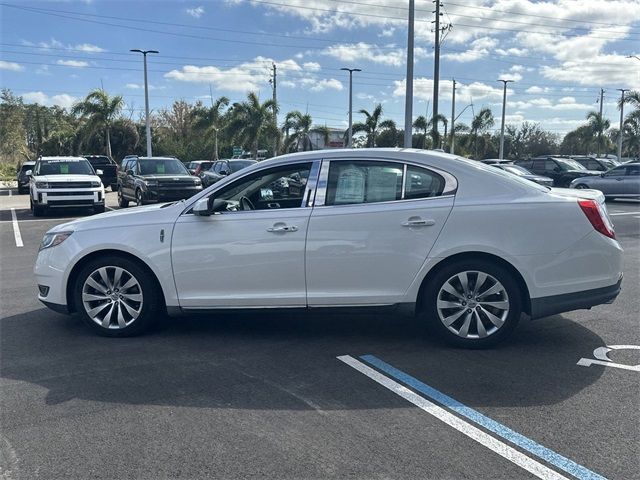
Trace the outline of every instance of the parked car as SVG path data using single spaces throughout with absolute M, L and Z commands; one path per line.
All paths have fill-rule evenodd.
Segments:
M 24 194 L 29 192 L 29 185 L 30 177 L 26 172 L 32 172 L 36 163 L 31 161 L 24 162 L 18 169 L 16 178 L 18 190 L 18 194 Z
M 548 177 L 534 174 L 522 167 L 511 163 L 497 163 L 495 164 L 489 164 L 492 166 L 500 169 L 523 178 L 534 182 L 547 187 L 553 187 L 553 179 Z
M 570 157 L 579 163 L 584 167 L 589 170 L 596 171 L 605 172 L 619 165 L 617 161 L 610 159 L 602 157 L 577 156 Z
M 202 190 L 202 183 L 200 179 L 192 176 L 181 161 L 173 157 L 145 157 L 129 156 L 124 159 L 121 168 L 118 173 L 118 184 L 117 189 L 119 207 L 126 208 L 132 200 L 139 206 L 149 203 L 177 201 L 188 198 Z
M 523 312 L 535 318 L 614 301 L 620 290 L 622 253 L 600 193 L 586 189 L 577 199 L 575 189 L 564 195 L 476 161 L 430 151 L 381 148 L 313 151 L 286 155 L 257 163 L 224 179 L 186 201 L 142 207 L 134 211 L 115 211 L 96 218 L 76 220 L 58 226 L 46 232 L 35 268 L 40 300 L 55 311 L 76 312 L 93 331 L 106 336 L 124 336 L 139 333 L 156 321 L 163 309 L 172 315 L 235 308 L 305 308 L 397 306 L 413 312 L 451 343 L 465 347 L 485 347 L 509 337 Z M 306 184 L 300 195 L 281 197 L 269 187 L 276 181 L 297 176 Z
M 118 167 L 117 163 L 107 156 L 103 155 L 82 155 L 89 161 L 96 171 L 100 169 L 102 173 L 99 176 L 105 188 L 110 187 L 112 191 L 117 191 L 117 173 Z
M 588 170 L 576 161 L 568 158 L 564 158 L 549 156 L 544 156 L 526 160 L 517 160 L 513 163 L 530 171 L 535 174 L 550 177 L 553 181 L 555 187 L 568 187 L 575 178 L 592 175 L 597 176 L 601 172 Z
M 187 167 L 189 171 L 192 175 L 199 176 L 203 172 L 210 169 L 214 162 L 209 160 L 199 160 L 197 161 L 193 161 L 189 163 Z
M 213 166 L 206 171 L 202 172 L 200 176 L 203 182 L 205 188 L 217 182 L 225 177 L 242 169 L 257 163 L 255 160 L 226 159 L 215 161 Z
M 41 157 L 36 161 L 33 171 L 25 172 L 30 178 L 30 207 L 34 216 L 43 216 L 50 208 L 81 207 L 91 207 L 95 213 L 102 213 L 105 209 L 105 194 L 104 187 L 99 177 L 101 170 L 95 171 L 89 162 L 84 157 L 76 157 L 53 156 L 49 157 Z
M 584 189 L 593 189 L 601 191 L 608 199 L 619 198 L 640 198 L 640 162 L 622 164 L 598 176 L 579 177 L 571 182 L 571 188 Z

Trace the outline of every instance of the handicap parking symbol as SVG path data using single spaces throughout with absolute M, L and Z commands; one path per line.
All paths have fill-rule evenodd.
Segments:
M 608 353 L 613 350 L 640 350 L 640 346 L 634 345 L 612 345 L 610 346 L 599 347 L 594 350 L 593 355 L 594 358 L 581 358 L 577 363 L 577 365 L 588 367 L 592 365 L 599 365 L 633 371 L 640 372 L 640 364 L 636 365 L 631 365 L 616 363 L 609 359 Z

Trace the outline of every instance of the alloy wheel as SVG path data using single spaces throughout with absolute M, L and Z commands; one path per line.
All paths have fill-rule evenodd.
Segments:
M 509 298 L 505 287 L 494 277 L 484 272 L 478 271 L 463 271 L 449 278 L 441 287 L 437 296 L 437 311 L 440 320 L 446 328 L 459 337 L 467 339 L 474 339 L 485 338 L 494 334 L 501 328 L 507 319 L 510 309 Z
M 82 288 L 82 302 L 87 315 L 97 324 L 104 328 L 111 329 L 123 329 L 133 323 L 141 313 L 143 305 L 143 295 L 140 283 L 130 272 L 121 267 L 115 266 L 103 266 L 92 272 L 86 279 Z

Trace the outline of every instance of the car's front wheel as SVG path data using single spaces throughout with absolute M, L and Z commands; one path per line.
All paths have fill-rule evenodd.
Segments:
M 135 197 L 136 195 L 136 205 L 138 206 L 140 206 L 144 205 L 144 200 L 142 191 L 139 189 L 137 189 L 136 192 Z
M 121 337 L 139 334 L 150 327 L 160 314 L 160 299 L 157 286 L 152 275 L 135 261 L 115 255 L 108 255 L 102 258 L 91 261 L 83 267 L 77 278 L 74 291 L 75 305 L 85 324 L 100 335 L 112 337 Z
M 501 266 L 485 260 L 471 260 L 452 263 L 439 270 L 426 287 L 424 310 L 429 326 L 447 342 L 456 346 L 467 348 L 484 348 L 492 346 L 508 337 L 516 326 L 522 313 L 522 296 L 518 285 L 512 274 Z
M 124 196 L 121 188 L 119 186 L 117 189 L 118 204 L 120 208 L 124 208 L 128 207 L 129 203 L 129 202 Z

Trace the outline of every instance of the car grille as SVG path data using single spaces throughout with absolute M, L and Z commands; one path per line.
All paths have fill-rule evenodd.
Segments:
M 178 180 L 174 180 L 166 181 L 168 180 L 163 180 L 158 182 L 158 186 L 161 187 L 173 187 L 180 188 L 191 187 L 195 186 L 192 180 L 184 180 L 186 181 Z
M 92 188 L 91 182 L 49 182 L 49 188 Z

